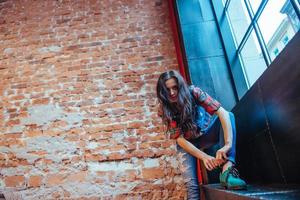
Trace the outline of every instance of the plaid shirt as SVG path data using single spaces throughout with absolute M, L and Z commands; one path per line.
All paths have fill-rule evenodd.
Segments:
M 191 94 L 195 100 L 197 106 L 200 106 L 204 108 L 207 113 L 209 113 L 209 115 L 214 115 L 217 110 L 221 107 L 221 104 L 199 88 L 200 87 L 191 86 L 189 87 Z M 177 122 L 174 120 L 172 120 L 169 124 L 168 130 L 167 133 L 171 139 L 176 139 L 181 135 L 182 135 L 187 139 L 194 139 L 190 137 L 192 135 L 190 131 L 189 131 L 182 133 L 181 132 L 179 128 L 177 126 Z M 209 124 L 210 118 L 209 118 L 206 123 L 205 126 L 208 126 Z M 199 130 L 199 136 L 201 136 L 201 130 Z M 205 116 L 196 116 L 199 118 Z M 198 119 L 194 120 L 197 121 Z

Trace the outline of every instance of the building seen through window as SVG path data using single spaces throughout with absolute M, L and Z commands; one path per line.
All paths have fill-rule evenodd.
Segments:
M 299 0 L 223 0 L 224 9 L 229 20 L 231 30 L 233 34 L 238 56 L 242 65 L 245 78 L 250 88 L 270 64 L 280 53 L 299 30 L 300 29 L 299 10 Z

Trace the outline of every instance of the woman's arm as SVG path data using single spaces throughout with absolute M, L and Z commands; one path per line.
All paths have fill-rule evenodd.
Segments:
M 220 107 L 217 111 L 216 113 L 218 116 L 220 120 L 222 127 L 224 135 L 224 147 L 223 147 L 217 151 L 216 156 L 217 159 L 221 159 L 226 160 L 227 158 L 227 152 L 231 149 L 232 145 L 233 136 L 232 131 L 232 127 L 230 121 L 229 113 L 222 107 Z
M 222 164 L 222 160 L 218 159 L 215 158 L 209 155 L 195 147 L 195 146 L 184 138 L 183 137 L 179 137 L 178 139 L 177 137 L 177 144 L 187 152 L 194 156 L 195 157 L 203 161 L 205 166 L 208 170 L 212 170 L 216 168 Z

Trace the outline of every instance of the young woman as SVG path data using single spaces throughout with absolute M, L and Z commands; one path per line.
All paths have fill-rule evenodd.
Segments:
M 194 86 L 188 86 L 181 75 L 176 71 L 173 70 L 162 73 L 158 79 L 157 88 L 157 95 L 160 105 L 159 114 L 162 118 L 164 123 L 168 127 L 167 132 L 170 138 L 177 141 L 179 151 L 185 151 L 184 158 L 187 169 L 183 174 L 190 180 L 187 184 L 188 195 L 188 199 L 199 199 L 199 188 L 196 171 L 196 158 L 201 159 L 208 170 L 212 170 L 222 166 L 222 172 L 220 175 L 220 181 L 221 185 L 229 189 L 242 189 L 246 188 L 246 183 L 238 177 L 237 171 L 233 166 L 235 162 L 235 138 L 236 133 L 234 115 L 221 107 L 220 103 L 199 88 Z M 200 150 L 207 148 L 219 142 L 221 148 L 217 152 L 215 157 L 211 156 Z

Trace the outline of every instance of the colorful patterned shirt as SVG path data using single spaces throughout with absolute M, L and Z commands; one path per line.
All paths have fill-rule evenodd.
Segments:
M 195 101 L 196 105 L 196 113 L 195 120 L 198 129 L 197 132 L 198 133 L 196 138 L 201 136 L 205 130 L 209 125 L 215 113 L 221 106 L 221 104 L 199 88 L 200 87 L 191 86 L 189 87 L 191 94 Z M 190 131 L 187 131 L 183 133 L 182 132 L 177 126 L 177 122 L 174 118 L 169 124 L 168 130 L 167 133 L 171 139 L 176 139 L 181 136 L 182 136 L 186 139 L 191 140 L 189 139 L 194 139 Z

